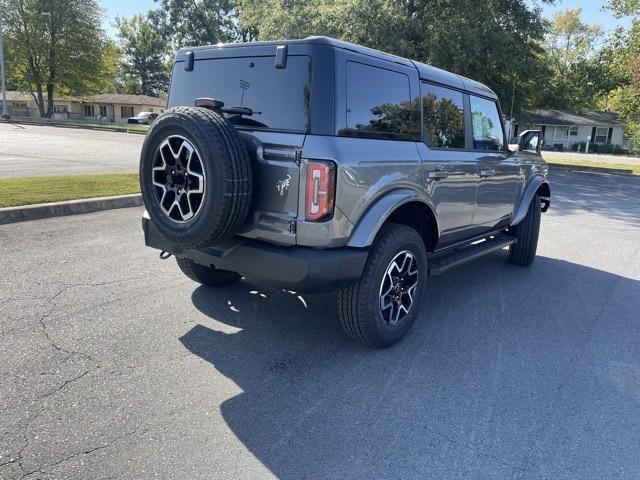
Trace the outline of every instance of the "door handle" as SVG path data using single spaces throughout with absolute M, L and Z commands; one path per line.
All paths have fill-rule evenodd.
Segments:
M 429 171 L 427 174 L 428 179 L 430 179 L 437 180 L 446 178 L 449 176 L 449 172 L 445 171 L 438 170 L 434 171 Z
M 480 170 L 480 174 L 479 175 L 484 178 L 494 176 L 496 173 L 497 172 L 493 169 L 488 169 L 486 170 Z

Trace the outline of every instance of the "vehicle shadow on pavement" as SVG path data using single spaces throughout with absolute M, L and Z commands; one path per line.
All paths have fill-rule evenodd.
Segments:
M 184 346 L 237 384 L 244 392 L 222 403 L 220 409 L 227 424 L 248 450 L 279 478 L 537 478 L 613 478 L 623 470 L 633 476 L 640 474 L 640 459 L 635 448 L 640 430 L 640 387 L 637 300 L 640 296 L 640 281 L 552 258 L 539 257 L 530 269 L 506 265 L 504 252 L 499 252 L 430 281 L 428 297 L 421 316 L 407 338 L 387 350 L 369 350 L 346 339 L 339 330 L 334 294 L 298 295 L 284 291 L 259 288 L 244 282 L 220 290 L 198 287 L 191 296 L 195 307 L 213 320 L 209 325 L 198 324 L 180 338 Z

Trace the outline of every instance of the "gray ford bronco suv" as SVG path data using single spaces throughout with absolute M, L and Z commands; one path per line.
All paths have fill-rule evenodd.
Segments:
M 535 258 L 541 214 L 550 206 L 548 168 L 540 155 L 541 137 L 538 131 L 522 132 L 516 152 L 509 150 L 496 93 L 478 82 L 420 63 L 330 38 L 313 37 L 301 40 L 184 48 L 176 54 L 168 100 L 169 110 L 156 119 L 145 140 L 140 160 L 140 180 L 146 212 L 142 218 L 146 244 L 162 251 L 162 258 L 173 254 L 185 275 L 206 286 L 221 287 L 245 278 L 248 282 L 310 293 L 328 287 L 337 289 L 339 319 L 347 334 L 370 347 L 386 347 L 405 335 L 419 312 L 428 279 L 462 263 L 507 247 L 510 263 L 529 266 Z

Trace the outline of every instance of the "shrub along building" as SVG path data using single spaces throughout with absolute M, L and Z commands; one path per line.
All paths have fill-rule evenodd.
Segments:
M 519 133 L 527 129 L 541 130 L 545 143 L 545 149 L 584 151 L 587 141 L 589 141 L 589 151 L 596 152 L 615 152 L 622 149 L 624 141 L 624 132 L 625 124 L 614 112 L 576 112 L 564 110 L 535 110 L 530 113 L 526 123 L 514 124 L 510 143 L 517 143 L 517 137 Z
M 127 123 L 128 118 L 137 115 L 141 112 L 163 112 L 166 108 L 166 101 L 162 99 L 143 95 L 109 94 L 100 94 L 95 96 L 81 97 L 55 96 L 52 118 L 56 120 L 75 120 L 111 123 Z M 7 97 L 9 114 L 15 118 L 38 118 L 40 115 L 33 95 L 27 92 L 7 91 Z

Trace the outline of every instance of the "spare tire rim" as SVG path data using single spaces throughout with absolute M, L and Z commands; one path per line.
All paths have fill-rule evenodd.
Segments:
M 201 157 L 197 150 L 189 140 L 179 135 L 173 135 L 164 139 L 156 151 L 152 171 L 153 184 L 157 201 L 165 215 L 175 222 L 183 223 L 193 220 L 199 212 L 204 202 L 206 177 Z
M 419 274 L 417 262 L 415 257 L 409 250 L 404 250 L 397 254 L 388 265 L 381 283 L 379 293 L 379 304 L 380 312 L 384 321 L 393 326 L 397 325 L 401 321 L 407 316 L 414 302 L 415 295 L 419 279 Z

